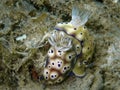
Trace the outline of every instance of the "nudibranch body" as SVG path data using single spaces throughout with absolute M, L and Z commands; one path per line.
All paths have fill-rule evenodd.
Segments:
M 70 22 L 66 23 L 58 23 L 55 27 L 56 30 L 65 32 L 65 33 L 73 38 L 77 39 L 78 40 L 77 45 L 79 41 L 79 46 L 81 49 L 81 54 L 77 59 L 77 61 L 72 71 L 73 71 L 73 73 L 77 76 L 84 76 L 86 72 L 85 71 L 86 67 L 89 66 L 90 62 L 91 63 L 92 56 L 94 51 L 94 40 L 92 36 L 90 35 L 89 31 L 85 28 L 84 27 L 84 26 L 88 19 L 91 13 L 91 11 L 85 10 L 79 10 L 79 8 L 75 6 L 72 11 L 72 20 Z M 76 41 L 75 43 L 73 39 L 73 42 L 74 46 L 76 45 Z
M 59 23 L 55 26 L 55 30 L 53 30 L 50 34 L 49 32 L 48 38 L 49 44 L 50 42 L 51 47 L 48 51 L 45 61 L 45 63 L 43 71 L 43 76 L 46 82 L 44 82 L 48 84 L 52 84 L 61 83 L 72 71 L 73 73 L 73 74 L 80 77 L 85 75 L 86 71 L 86 67 L 91 63 L 92 56 L 94 51 L 94 42 L 93 38 L 90 34 L 89 32 L 84 26 L 87 21 L 90 14 L 90 11 L 84 10 L 80 11 L 77 7 L 74 7 L 72 11 L 72 19 L 70 22 L 66 23 Z

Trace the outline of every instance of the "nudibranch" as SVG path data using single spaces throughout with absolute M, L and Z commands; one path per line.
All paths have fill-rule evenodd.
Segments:
M 71 38 L 63 32 L 55 31 L 54 31 L 50 34 L 50 38 L 48 39 L 50 44 L 51 44 L 51 48 L 48 51 L 46 61 L 44 66 L 43 75 L 44 78 L 47 84 L 52 84 L 61 83 L 69 74 L 72 70 L 76 62 L 76 52 L 73 46 Z
M 73 71 L 73 72 L 76 76 L 80 76 L 81 77 L 85 75 L 86 73 L 86 67 L 88 67 L 92 60 L 92 56 L 94 51 L 94 38 L 90 34 L 88 30 L 88 29 L 85 28 L 85 24 L 88 20 L 89 16 L 91 15 L 91 11 L 87 10 L 88 9 L 80 10 L 78 7 L 74 6 L 72 12 L 72 20 L 70 22 L 66 23 L 59 23 L 55 26 L 55 30 L 59 31 L 63 31 L 64 32 L 68 35 L 77 40 L 77 43 L 75 40 L 75 43 L 73 39 L 73 42 L 74 46 L 79 45 L 80 48 L 81 48 L 81 52 L 78 54 L 80 54 L 78 58 L 77 57 L 77 61 L 72 71 Z M 78 43 L 79 41 L 79 44 Z
M 59 23 L 55 26 L 55 30 L 51 31 L 48 35 L 48 40 L 51 46 L 47 53 L 46 60 L 45 58 L 45 63 L 43 71 L 43 76 L 46 84 L 55 84 L 60 83 L 65 80 L 65 78 L 69 76 L 72 72 L 73 74 L 74 75 L 80 77 L 85 76 L 86 72 L 86 66 L 87 68 L 90 64 L 92 60 L 92 56 L 94 51 L 94 40 L 92 36 L 89 32 L 88 29 L 84 28 L 85 23 L 87 22 L 89 17 L 91 13 L 90 11 L 86 10 L 79 10 L 78 7 L 74 7 L 72 11 L 72 19 L 70 22 L 66 23 Z

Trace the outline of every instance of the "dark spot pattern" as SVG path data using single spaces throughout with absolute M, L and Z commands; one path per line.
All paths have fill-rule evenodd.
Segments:
M 59 49 L 58 52 L 61 52 Z
M 51 53 L 53 53 L 53 50 L 51 50 Z
M 58 68 L 59 67 L 62 65 L 58 64 Z
M 54 65 L 54 63 L 51 64 Z
M 83 40 L 80 42 L 82 47 L 84 46 L 84 41 Z
M 65 70 L 68 68 L 64 67 L 64 71 Z
M 90 49 L 88 46 L 88 51 Z
M 50 68 L 51 68 L 51 66 L 47 66 Z
M 51 75 L 51 79 L 52 78 L 55 76 Z
M 58 50 L 59 55 L 62 55 L 62 51 Z
M 73 57 L 69 56 L 69 60 L 70 59 Z
M 48 72 L 45 73 L 48 74 Z
M 74 30 L 77 30 L 75 27 Z
M 60 63 L 59 61 L 57 62 L 62 64 L 62 60 Z
M 49 53 L 53 53 L 55 51 L 51 50 L 50 49 Z

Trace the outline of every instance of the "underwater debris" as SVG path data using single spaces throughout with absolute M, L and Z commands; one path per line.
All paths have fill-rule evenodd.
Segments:
M 17 41 L 24 41 L 22 40 L 26 39 L 27 35 L 26 37 L 26 34 L 23 34 L 23 35 L 16 38 Z

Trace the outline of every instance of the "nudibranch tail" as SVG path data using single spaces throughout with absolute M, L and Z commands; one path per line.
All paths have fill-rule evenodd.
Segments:
M 90 18 L 91 12 L 91 11 L 84 8 L 85 9 L 81 9 L 77 7 L 79 6 L 73 6 L 72 13 L 72 20 L 70 22 L 73 26 L 77 28 L 84 25 L 88 20 L 89 16 Z

